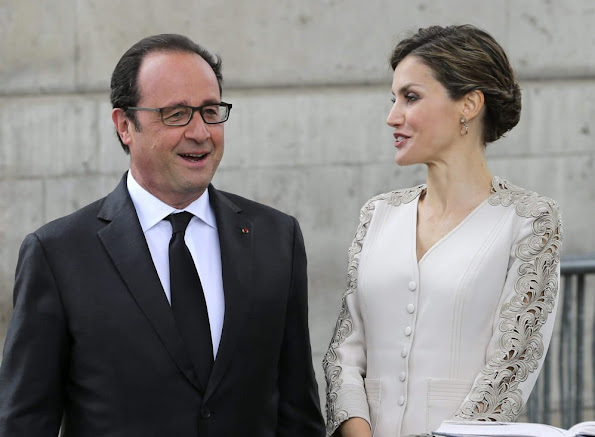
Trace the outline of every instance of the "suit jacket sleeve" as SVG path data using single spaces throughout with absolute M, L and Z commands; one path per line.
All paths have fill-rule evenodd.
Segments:
M 320 410 L 318 391 L 312 360 L 308 323 L 307 263 L 303 238 L 297 220 L 291 219 L 294 228 L 293 237 L 293 263 L 289 297 L 286 308 L 287 313 L 283 343 L 279 364 L 279 411 L 277 437 L 289 437 L 324 436 L 324 424 Z
M 493 318 L 493 335 L 487 350 L 485 364 L 475 379 L 472 387 L 455 416 L 456 419 L 499 421 L 515 421 L 519 415 L 532 390 L 542 367 L 552 334 L 557 309 L 560 273 L 560 254 L 562 225 L 558 205 L 550 199 L 536 195 L 524 210 L 517 207 L 518 232 L 511 248 L 509 266 L 498 309 Z
M 29 436 L 44 437 L 54 437 L 58 435 L 62 417 L 64 380 L 68 351 L 68 338 L 66 322 L 56 282 L 41 242 L 35 234 L 30 234 L 25 239 L 20 250 L 16 273 L 14 292 L 14 309 L 4 348 L 2 365 L 0 369 L 0 436 L 21 437 Z

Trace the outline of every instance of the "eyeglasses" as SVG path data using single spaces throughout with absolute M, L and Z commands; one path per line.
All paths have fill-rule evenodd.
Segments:
M 209 104 L 196 107 L 181 105 L 159 108 L 127 107 L 126 110 L 145 111 L 159 112 L 164 125 L 171 126 L 185 126 L 190 122 L 193 116 L 194 112 L 198 112 L 205 124 L 218 124 L 223 123 L 228 120 L 232 104 L 221 102 L 217 104 Z

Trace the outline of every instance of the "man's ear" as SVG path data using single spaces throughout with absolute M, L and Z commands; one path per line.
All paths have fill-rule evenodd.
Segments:
M 130 130 L 135 128 L 131 120 L 127 118 L 125 114 L 123 109 L 119 108 L 114 108 L 112 111 L 112 120 L 118 135 L 122 141 L 126 145 L 130 145 L 131 139 Z
M 462 110 L 462 114 L 466 119 L 469 122 L 481 114 L 484 107 L 485 101 L 485 96 L 481 90 L 473 90 L 468 93 L 463 97 L 462 102 L 463 105 Z

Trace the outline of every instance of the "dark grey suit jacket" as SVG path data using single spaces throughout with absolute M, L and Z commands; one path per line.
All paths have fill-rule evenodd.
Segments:
M 26 237 L 19 255 L 14 292 L 14 311 L 9 327 L 0 374 L 0 437 L 56 437 L 60 426 L 65 437 L 90 437 L 321 436 L 325 435 L 312 363 L 307 317 L 307 283 L 305 251 L 301 232 L 295 219 L 269 207 L 208 187 L 217 222 L 221 251 L 225 306 L 224 324 L 218 354 L 207 387 L 201 387 L 175 322 L 148 250 L 124 177 L 112 194 L 68 216 L 49 223 Z

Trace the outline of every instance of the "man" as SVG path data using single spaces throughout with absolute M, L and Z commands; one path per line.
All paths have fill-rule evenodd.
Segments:
M 324 430 L 312 364 L 307 319 L 307 286 L 305 249 L 296 219 L 257 203 L 215 189 L 210 183 L 224 152 L 224 127 L 232 106 L 221 101 L 221 71 L 219 59 L 181 35 L 159 35 L 143 39 L 125 53 L 114 70 L 111 87 L 112 117 L 120 142 L 130 156 L 130 169 L 112 194 L 70 215 L 46 225 L 26 237 L 19 254 L 14 291 L 14 311 L 6 340 L 0 376 L 0 437 L 56 437 L 61 426 L 64 437 L 323 436 Z M 176 217 L 188 217 L 181 228 Z

